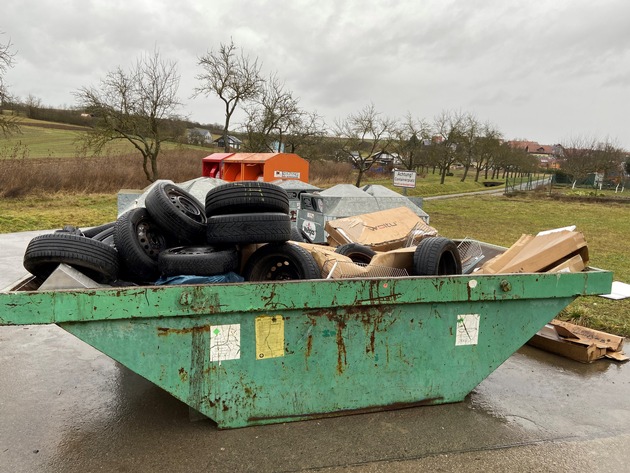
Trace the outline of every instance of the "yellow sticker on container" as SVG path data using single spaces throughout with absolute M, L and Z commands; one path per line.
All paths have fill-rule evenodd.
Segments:
M 256 350 L 257 360 L 284 356 L 284 321 L 282 316 L 278 315 L 274 316 L 260 316 L 255 319 L 256 343 Z

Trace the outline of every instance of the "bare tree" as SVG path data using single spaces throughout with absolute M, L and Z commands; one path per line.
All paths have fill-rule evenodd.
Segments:
M 180 80 L 175 62 L 163 60 L 157 50 L 151 55 L 143 55 L 128 72 L 119 68 L 107 74 L 98 87 L 83 87 L 74 93 L 81 107 L 94 116 L 93 125 L 90 132 L 86 134 L 85 145 L 96 153 L 100 152 L 107 143 L 117 140 L 125 140 L 132 144 L 140 153 L 143 159 L 143 169 L 147 179 L 151 182 L 159 179 L 158 158 L 163 141 L 176 139 L 183 132 L 176 124 L 179 117 L 174 113 L 180 105 L 177 95 Z
M 499 154 L 499 149 L 501 145 L 501 140 L 502 136 L 499 130 L 489 123 L 485 123 L 482 128 L 482 134 L 478 141 L 478 154 L 475 161 L 475 177 L 474 181 L 478 182 L 481 171 L 486 170 L 486 172 L 492 165 L 495 156 Z
M 434 164 L 439 168 L 441 176 L 440 183 L 444 184 L 446 175 L 449 171 L 450 167 L 458 161 L 458 152 L 461 152 L 461 143 L 463 140 L 463 125 L 465 116 L 460 112 L 443 111 L 442 113 L 434 118 L 433 127 L 433 154 Z
M 301 156 L 306 159 L 323 159 L 333 154 L 328 152 L 332 142 L 326 138 L 327 128 L 323 118 L 316 112 L 303 112 L 297 119 L 292 121 L 292 124 L 285 138 L 286 145 L 286 150 L 292 153 L 300 152 Z
M 478 159 L 482 125 L 474 115 L 467 113 L 462 117 L 461 132 L 461 137 L 459 145 L 461 149 L 460 157 L 460 162 L 464 167 L 464 172 L 460 182 L 464 182 L 473 163 Z
M 256 98 L 259 94 L 264 81 L 260 74 L 260 66 L 257 58 L 253 59 L 243 53 L 237 54 L 237 48 L 231 39 L 229 44 L 220 44 L 218 51 L 211 50 L 199 59 L 198 64 L 203 67 L 203 72 L 195 77 L 203 84 L 195 89 L 195 96 L 202 94 L 207 96 L 212 94 L 216 95 L 225 103 L 225 122 L 223 132 L 224 147 L 226 152 L 230 151 L 228 136 L 231 119 L 239 103 Z
M 604 142 L 599 142 L 595 151 L 594 155 L 597 171 L 603 174 L 604 179 L 612 177 L 619 181 L 623 170 L 623 163 L 625 156 L 624 150 L 619 145 L 609 138 L 607 137 Z
M 577 182 L 586 178 L 589 174 L 597 171 L 597 164 L 595 158 L 595 154 L 598 144 L 596 139 L 592 137 L 578 136 L 565 141 L 562 145 L 563 149 L 563 156 L 560 162 L 560 166 L 562 170 L 572 177 L 572 188 L 575 188 Z
M 290 130 L 296 126 L 305 113 L 299 106 L 299 100 L 293 96 L 293 93 L 285 88 L 285 84 L 278 79 L 276 75 L 272 74 L 261 89 L 260 94 L 245 107 L 246 119 L 243 125 L 248 137 L 248 145 L 251 151 L 260 152 L 278 151 L 283 149 L 284 141 Z
M 377 150 L 384 153 L 388 151 L 391 145 L 396 124 L 394 120 L 383 117 L 376 110 L 372 103 L 358 113 L 349 115 L 345 120 L 336 122 L 335 131 L 339 141 L 338 151 L 350 161 L 358 171 L 357 179 L 355 185 L 360 187 L 363 176 L 372 166 L 375 162 L 374 156 Z
M 12 44 L 10 40 L 6 43 L 0 43 L 0 111 L 9 97 L 8 90 L 4 81 L 4 76 L 8 69 L 13 66 L 14 56 L 15 52 L 12 52 Z M 19 130 L 15 117 L 11 116 L 6 116 L 0 113 L 0 132 L 5 136 L 15 131 Z
M 392 144 L 393 152 L 397 154 L 401 164 L 405 169 L 412 170 L 416 170 L 420 167 L 426 164 L 427 147 L 425 143 L 430 137 L 430 130 L 428 124 L 423 120 L 414 119 L 409 112 L 405 118 L 394 131 L 395 140 Z
M 41 109 L 43 105 L 41 99 L 31 94 L 29 94 L 25 99 L 23 104 L 26 110 L 26 113 L 29 118 L 34 118 L 36 110 Z

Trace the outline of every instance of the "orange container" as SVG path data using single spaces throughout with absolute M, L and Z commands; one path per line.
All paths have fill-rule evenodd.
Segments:
M 221 178 L 227 181 L 257 181 L 271 182 L 277 180 L 299 180 L 304 182 L 308 182 L 309 176 L 309 162 L 294 153 L 235 153 L 227 157 L 223 158 L 221 163 L 222 167 Z
M 222 179 L 223 169 L 223 160 L 228 157 L 232 156 L 235 153 L 214 153 L 202 159 L 202 176 L 205 177 L 219 178 Z

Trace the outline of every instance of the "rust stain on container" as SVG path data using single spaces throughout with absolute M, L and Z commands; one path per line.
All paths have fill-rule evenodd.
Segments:
M 198 327 L 177 328 L 161 327 L 157 327 L 158 336 L 179 335 L 184 335 L 189 334 L 195 332 L 209 332 L 210 326 L 208 325 Z
M 311 333 L 309 333 L 307 339 L 306 358 L 310 357 L 312 349 L 312 345 L 313 337 Z
M 345 344 L 343 337 L 343 330 L 345 329 L 346 325 L 345 321 L 342 318 L 337 321 L 337 327 L 336 340 L 338 348 L 337 367 L 337 373 L 342 374 L 344 370 L 344 367 L 347 363 L 347 356 Z
M 284 415 L 265 417 L 252 416 L 247 419 L 251 422 L 256 422 L 274 420 L 304 418 L 302 419 L 317 418 L 336 417 L 346 415 L 364 414 L 384 411 L 405 409 L 431 405 L 443 402 L 443 397 L 437 397 L 411 402 L 402 402 L 380 405 L 382 406 L 371 406 L 363 408 L 335 410 L 330 412 L 322 412 L 299 414 Z
M 182 382 L 187 382 L 188 380 L 188 372 L 182 367 L 178 370 L 179 376 Z

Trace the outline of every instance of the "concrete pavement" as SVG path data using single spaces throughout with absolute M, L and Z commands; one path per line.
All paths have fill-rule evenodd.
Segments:
M 274 472 L 321 471 L 325 472 L 506 471 L 575 472 L 628 471 L 630 463 L 630 367 L 602 360 L 587 366 L 524 346 L 460 403 L 224 431 L 219 431 L 210 420 L 190 421 L 188 408 L 167 393 L 54 325 L 0 327 L 0 472 L 216 472 L 231 471 Z M 4 287 L 26 272 L 20 267 L 23 250 L 32 236 L 42 232 L 0 235 L 0 287 Z

